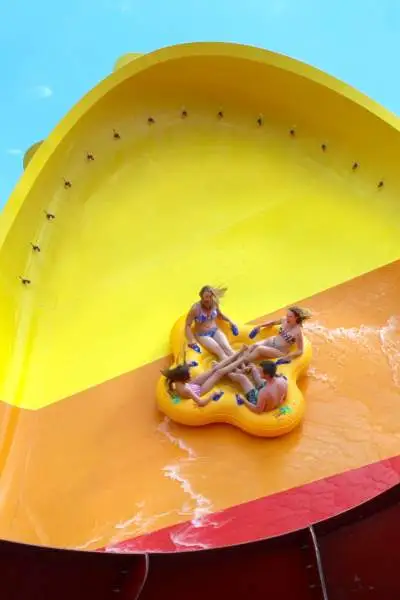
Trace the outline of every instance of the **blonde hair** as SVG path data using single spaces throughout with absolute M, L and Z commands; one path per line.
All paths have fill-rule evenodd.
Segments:
M 289 311 L 293 312 L 296 317 L 297 323 L 301 324 L 312 317 L 312 315 L 311 311 L 305 308 L 295 305 L 288 307 Z
M 207 292 L 211 293 L 213 297 L 214 302 L 218 305 L 220 300 L 226 293 L 228 288 L 226 287 L 219 287 L 221 286 L 216 287 L 208 285 L 204 285 L 201 289 L 199 293 L 200 298 L 202 298 L 203 294 Z

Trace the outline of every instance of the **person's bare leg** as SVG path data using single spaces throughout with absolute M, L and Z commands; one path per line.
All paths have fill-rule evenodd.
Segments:
M 249 367 L 251 375 L 257 388 L 259 388 L 263 386 L 265 382 L 261 376 L 259 369 L 256 365 L 250 363 Z
M 227 356 L 234 356 L 235 352 L 230 345 L 228 340 L 226 336 L 222 331 L 218 329 L 215 334 L 213 339 L 218 343 L 224 352 Z
M 190 382 L 201 386 L 209 379 L 211 374 L 214 370 L 213 369 L 208 371 L 207 371 L 191 379 Z
M 214 363 L 214 367 L 215 369 L 222 368 L 235 361 L 241 356 L 244 358 L 245 354 L 248 350 L 248 346 L 244 344 L 241 349 L 230 356 L 226 358 L 220 362 L 216 362 Z
M 247 348 L 248 347 L 244 345 L 241 350 L 232 356 L 224 358 L 221 362 L 216 362 L 212 369 L 193 378 L 191 382 L 201 386 L 202 386 L 213 373 L 226 367 L 230 365 L 232 362 L 237 361 L 239 357 L 243 355 Z
M 222 368 L 214 369 L 208 372 L 208 378 L 203 383 L 199 384 L 201 387 L 201 395 L 202 395 L 208 392 L 224 377 L 235 370 L 242 362 L 242 355 L 237 360 L 226 366 Z M 195 378 L 192 382 L 198 383 Z
M 239 385 L 244 394 L 246 394 L 250 391 L 255 387 L 253 383 L 247 376 L 242 373 L 235 372 L 231 372 L 229 378 L 235 383 Z
M 221 361 L 229 357 L 223 350 L 219 344 L 210 336 L 197 336 L 197 340 L 199 344 L 209 352 L 217 357 Z
M 230 378 L 234 381 L 239 384 L 242 389 L 244 396 L 237 396 L 243 404 L 253 412 L 259 414 L 263 411 L 262 405 L 258 397 L 257 400 L 256 405 L 248 401 L 246 395 L 255 387 L 253 383 L 246 375 L 239 373 L 231 373 Z
M 285 356 L 285 353 L 275 348 L 266 346 L 259 346 L 255 347 L 249 349 L 248 360 L 253 362 L 254 361 L 258 361 L 263 359 L 274 358 L 280 358 Z

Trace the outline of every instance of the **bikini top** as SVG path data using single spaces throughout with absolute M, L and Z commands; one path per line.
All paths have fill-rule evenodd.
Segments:
M 284 340 L 287 344 L 294 344 L 296 341 L 296 337 L 295 337 L 289 333 L 290 332 L 286 330 L 281 326 L 279 330 L 279 334 Z
M 202 309 L 200 304 L 199 306 L 198 304 L 199 311 L 199 315 L 195 316 L 195 320 L 199 323 L 204 323 L 209 321 L 213 321 L 217 318 L 218 314 L 217 308 L 213 308 L 208 316 Z

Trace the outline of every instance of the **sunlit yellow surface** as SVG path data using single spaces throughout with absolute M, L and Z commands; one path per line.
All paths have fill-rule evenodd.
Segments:
M 399 179 L 397 161 L 400 149 L 397 118 L 345 85 L 316 70 L 289 59 L 262 50 L 227 44 L 194 44 L 164 49 L 133 61 L 111 75 L 76 105 L 36 152 L 7 205 L 0 221 L 0 303 L 2 319 L 2 341 L 0 345 L 0 393 L 4 402 L 35 410 L 167 354 L 169 330 L 176 317 L 188 309 L 202 284 L 226 283 L 230 289 L 223 309 L 241 323 L 387 263 L 399 257 Z M 41 252 L 33 252 L 31 243 L 40 245 Z M 24 286 L 19 277 L 32 281 Z M 57 218 L 49 221 L 46 211 Z

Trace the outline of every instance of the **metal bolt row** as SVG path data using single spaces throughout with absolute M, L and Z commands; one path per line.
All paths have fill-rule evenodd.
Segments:
M 86 152 L 86 162 L 92 162 L 96 159 L 92 152 Z M 63 178 L 64 189 L 69 190 L 72 186 L 72 181 Z M 260 114 L 257 119 L 256 123 L 261 128 L 264 124 L 264 118 L 262 114 Z M 57 217 L 52 213 L 45 211 L 46 220 L 51 221 Z M 122 135 L 115 129 L 113 129 L 113 138 L 116 140 L 120 140 Z M 31 243 L 31 247 L 34 252 L 40 252 L 41 250 L 38 244 Z M 32 282 L 25 277 L 19 276 L 19 278 L 24 285 L 28 285 Z M 360 168 L 359 162 L 355 161 L 352 165 L 352 171 L 355 172 Z M 147 120 L 148 124 L 153 126 L 156 122 L 153 116 L 149 116 Z M 380 190 L 385 186 L 383 178 L 377 184 L 377 188 Z M 289 135 L 294 138 L 296 135 L 296 129 L 292 127 L 289 131 Z M 184 119 L 188 117 L 188 113 L 186 109 L 182 109 L 181 116 Z M 224 118 L 224 114 L 221 109 L 217 114 L 217 118 L 220 120 Z M 327 143 L 322 143 L 321 148 L 322 152 L 326 152 L 328 148 Z

